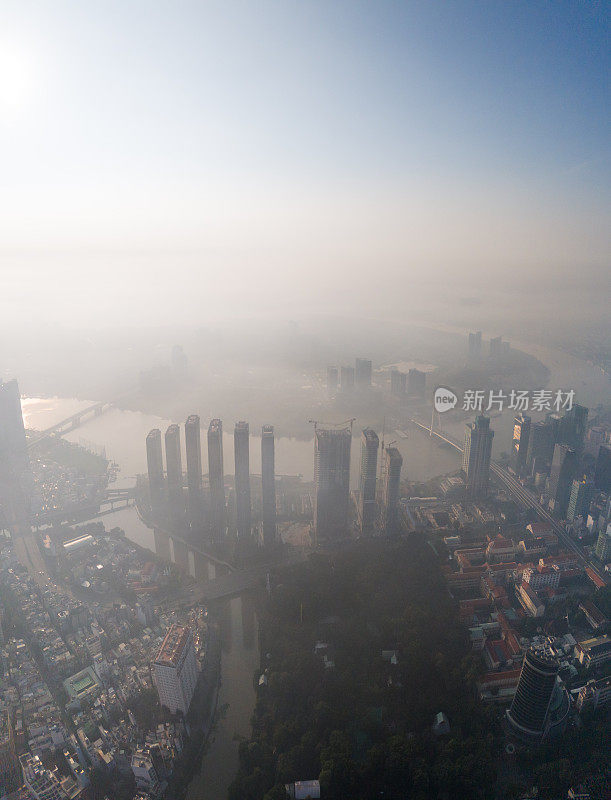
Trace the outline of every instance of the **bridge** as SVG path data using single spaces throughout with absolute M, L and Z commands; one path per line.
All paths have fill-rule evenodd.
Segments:
M 38 514 L 32 517 L 31 522 L 32 527 L 39 528 L 47 525 L 60 524 L 64 522 L 72 524 L 93 519 L 130 506 L 134 504 L 136 491 L 135 487 L 128 489 L 114 489 L 108 490 L 97 498 L 72 505 L 60 509 L 56 509 Z
M 95 417 L 100 416 L 122 400 L 134 394 L 138 389 L 134 389 L 117 398 L 109 401 L 98 401 L 51 426 L 42 431 L 38 431 L 32 434 L 28 441 L 27 446 L 30 451 L 32 449 L 48 438 L 53 435 L 63 435 L 76 429 L 86 422 Z
M 588 560 L 580 546 L 572 540 L 560 522 L 556 519 L 544 508 L 540 504 L 537 497 L 524 487 L 515 476 L 496 462 L 491 461 L 490 468 L 495 477 L 505 488 L 510 494 L 514 496 L 523 507 L 535 510 L 540 518 L 550 524 L 554 532 L 565 547 L 576 555 L 583 566 L 593 571 L 602 581 L 606 582 L 606 578 L 602 576 L 594 564 Z M 465 450 L 460 444 L 446 434 L 436 431 L 431 427 L 412 418 L 412 423 L 429 434 L 450 445 L 461 453 Z

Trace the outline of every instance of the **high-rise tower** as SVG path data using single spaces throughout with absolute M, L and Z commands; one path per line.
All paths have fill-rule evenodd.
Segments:
M 265 547 L 273 546 L 276 542 L 277 531 L 276 518 L 275 460 L 274 435 L 274 429 L 272 425 L 265 425 L 262 427 L 261 446 L 262 480 L 262 506 L 263 528 L 263 540 Z
M 188 508 L 189 521 L 191 526 L 198 527 L 202 524 L 203 518 L 201 442 L 200 437 L 200 416 L 193 414 L 186 419 L 185 426 L 186 460 L 187 464 Z
M 247 539 L 251 534 L 251 504 L 249 458 L 249 423 L 244 421 L 240 421 L 235 424 L 234 435 L 235 479 L 237 530 L 239 539 Z
M 557 683 L 557 678 L 559 666 L 557 660 L 549 649 L 544 646 L 534 646 L 525 655 L 516 692 L 510 708 L 506 713 L 507 720 L 513 733 L 528 741 L 538 741 L 545 737 L 552 727 L 561 723 L 568 713 L 568 702 L 565 693 Z
M 463 470 L 466 480 L 466 491 L 469 496 L 476 497 L 486 494 L 488 487 L 492 441 L 495 433 L 489 427 L 490 420 L 487 416 L 477 416 L 475 422 L 466 425 L 464 450 L 463 455 Z
M 512 448 L 510 458 L 510 465 L 512 470 L 519 476 L 523 475 L 526 470 L 527 457 L 531 426 L 531 418 L 522 414 L 518 414 L 514 419 L 513 424 Z
M 372 379 L 372 361 L 367 359 L 357 358 L 355 361 L 355 380 L 357 388 L 364 389 L 371 387 Z
M 366 429 L 362 431 L 361 444 L 360 495 L 360 504 L 359 511 L 361 532 L 362 536 L 372 536 L 374 527 L 376 503 L 376 483 L 379 442 L 378 435 L 371 429 Z
M 150 498 L 152 507 L 158 508 L 163 502 L 164 476 L 161 436 L 161 431 L 157 428 L 150 430 L 146 438 L 147 467 L 148 473 Z
M 183 502 L 183 480 L 181 450 L 180 435 L 180 427 L 176 424 L 171 424 L 167 429 L 165 434 L 166 467 L 168 490 L 168 498 L 170 510 L 170 516 L 175 519 L 181 517 L 184 511 Z
M 211 538 L 215 543 L 222 540 L 225 529 L 226 501 L 225 495 L 224 480 L 223 445 L 222 423 L 221 419 L 212 419 L 209 425 L 207 436 L 210 495 L 210 520 Z
M 575 450 L 565 444 L 555 444 L 549 481 L 549 493 L 551 500 L 551 507 L 555 516 L 564 517 L 567 512 L 573 480 L 577 469 L 579 459 Z
M 403 459 L 397 448 L 390 446 L 383 451 L 382 472 L 382 484 L 380 518 L 381 532 L 390 535 L 398 532 L 398 504 L 400 493 L 400 482 Z
M 316 498 L 315 505 L 315 523 L 316 541 L 319 546 L 324 546 L 345 538 L 348 534 L 349 486 L 350 473 L 351 425 L 343 428 L 325 428 L 317 427 L 315 431 L 315 459 L 314 474 Z

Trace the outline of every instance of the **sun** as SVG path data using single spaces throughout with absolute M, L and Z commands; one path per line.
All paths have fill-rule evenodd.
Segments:
M 13 112 L 18 110 L 26 104 L 31 92 L 33 83 L 32 64 L 31 59 L 26 51 L 14 45 L 0 42 L 0 110 L 6 112 Z

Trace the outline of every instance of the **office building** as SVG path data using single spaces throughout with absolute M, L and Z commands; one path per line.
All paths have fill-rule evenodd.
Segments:
M 611 560 L 611 523 L 609 523 L 604 530 L 599 533 L 595 550 L 597 558 L 604 564 L 605 564 Z
M 172 369 L 175 376 L 179 378 L 183 378 L 187 375 L 188 369 L 188 360 L 182 346 L 177 344 L 172 347 L 171 359 Z
M 180 432 L 180 427 L 176 424 L 170 424 L 165 433 L 166 468 L 169 508 L 171 517 L 177 519 L 181 517 L 184 511 L 183 502 L 183 479 L 181 449 Z
M 162 452 L 161 431 L 156 428 L 148 432 L 146 439 L 147 468 L 148 472 L 150 498 L 152 506 L 157 507 L 162 503 L 163 499 L 164 481 L 163 458 Z
M 560 432 L 558 441 L 569 446 L 571 449 L 575 450 L 577 454 L 581 454 L 583 450 L 585 437 L 587 428 L 587 422 L 589 410 L 585 407 L 575 403 L 560 420 Z
M 398 505 L 400 494 L 400 482 L 403 459 L 397 448 L 390 446 L 383 451 L 382 460 L 380 519 L 381 532 L 387 535 L 392 535 L 399 532 Z
M 408 375 L 407 387 L 409 396 L 419 399 L 424 399 L 425 395 L 426 381 L 426 373 L 417 369 L 410 369 Z
M 347 537 L 349 532 L 348 524 L 350 464 L 350 455 L 352 434 L 350 425 L 342 428 L 325 428 L 317 427 L 315 431 L 315 460 L 314 471 L 315 493 L 315 529 L 316 541 L 319 546 L 324 546 Z
M 611 493 L 611 445 L 600 445 L 596 462 L 594 481 L 597 490 L 607 494 Z
M 505 714 L 512 732 L 520 738 L 533 742 L 539 741 L 551 733 L 552 729 L 565 724 L 569 706 L 566 693 L 558 682 L 558 662 L 550 649 L 544 646 L 534 646 L 526 653 L 515 695 L 510 708 Z
M 583 478 L 581 479 L 573 480 L 570 493 L 566 516 L 567 520 L 572 521 L 579 517 L 587 517 L 589 509 L 590 503 L 596 491 L 593 482 Z
M 188 497 L 187 501 L 189 524 L 193 527 L 199 528 L 203 521 L 202 473 L 200 418 L 197 414 L 191 414 L 185 422 L 185 436 L 186 452 Z
M 161 785 L 150 753 L 144 750 L 137 749 L 132 755 L 131 760 L 131 766 L 135 781 L 136 788 L 145 792 L 152 797 L 158 796 L 161 790 Z
M 519 476 L 524 475 L 526 471 L 527 457 L 531 426 L 531 418 L 522 414 L 519 414 L 514 418 L 513 425 L 512 449 L 510 456 L 510 466 L 514 473 Z
M 376 502 L 376 484 L 379 441 L 378 435 L 371 429 L 366 429 L 362 431 L 361 444 L 361 453 L 359 511 L 361 534 L 365 536 L 372 536 L 374 529 Z
M 563 519 L 566 515 L 573 481 L 578 464 L 577 452 L 565 444 L 555 444 L 549 481 L 550 507 L 556 516 Z
M 554 419 L 547 419 L 531 424 L 528 441 L 527 456 L 527 465 L 529 473 L 533 475 L 540 474 L 549 474 L 553 453 L 554 447 L 556 443 L 556 425 Z
M 499 359 L 503 354 L 503 346 L 502 337 L 500 336 L 491 339 L 489 345 L 489 350 L 490 358 L 495 359 Z
M 235 424 L 234 435 L 235 479 L 236 511 L 236 520 L 238 539 L 247 539 L 251 534 L 251 502 L 249 460 L 249 424 L 244 421 L 240 421 Z
M 470 360 L 477 360 L 481 357 L 482 345 L 482 335 L 481 331 L 469 333 L 468 340 L 468 355 Z
M 462 470 L 465 476 L 466 493 L 473 498 L 487 493 L 489 479 L 490 463 L 494 433 L 490 428 L 490 418 L 483 416 L 477 416 L 475 422 L 466 425 Z
M 340 386 L 342 392 L 349 392 L 353 391 L 355 384 L 355 371 L 354 367 L 348 366 L 342 366 L 340 370 Z
M 274 430 L 272 425 L 266 425 L 262 426 L 261 447 L 262 479 L 262 510 L 263 532 L 263 542 L 265 547 L 272 547 L 276 542 L 277 530 L 276 517 L 275 457 Z
M 328 396 L 331 397 L 335 396 L 338 390 L 338 368 L 335 366 L 327 366 L 327 388 Z
M 398 397 L 403 397 L 406 395 L 407 387 L 407 374 L 395 369 L 391 370 L 391 394 Z
M 223 437 L 222 421 L 218 419 L 212 419 L 209 425 L 207 436 L 208 454 L 208 463 L 210 494 L 210 533 L 212 542 L 218 542 L 223 539 L 226 526 L 226 501 L 224 480 Z
M 173 714 L 180 712 L 186 716 L 194 693 L 198 677 L 198 671 L 193 636 L 189 627 L 173 624 L 167 632 L 156 658 L 153 663 L 153 678 L 158 692 L 160 704 L 166 707 Z
M 357 358 L 355 361 L 355 379 L 357 388 L 364 389 L 371 387 L 372 381 L 372 361 L 367 359 Z

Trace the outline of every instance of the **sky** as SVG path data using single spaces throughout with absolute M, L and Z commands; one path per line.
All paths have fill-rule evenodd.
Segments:
M 357 0 L 210 1 L 90 0 L 42 2 L 3 0 L 0 9 L 0 266 L 4 319 L 76 324 L 204 323 L 236 315 L 273 314 L 290 317 L 306 311 L 383 314 L 413 301 L 419 289 L 474 294 L 483 286 L 515 287 L 516 283 L 544 292 L 584 285 L 609 288 L 610 136 L 608 5 L 594 2 L 361 2 Z

